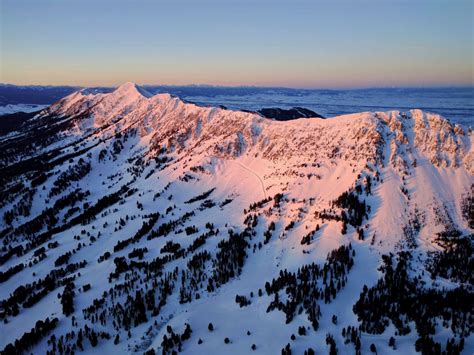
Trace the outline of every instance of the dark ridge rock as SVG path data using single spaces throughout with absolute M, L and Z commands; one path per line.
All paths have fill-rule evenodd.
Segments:
M 263 108 L 257 111 L 260 114 L 266 118 L 274 119 L 280 121 L 285 121 L 302 118 L 326 118 L 313 111 L 305 108 L 298 107 L 294 107 L 290 109 L 272 108 Z
M 4 135 L 17 130 L 22 126 L 22 124 L 40 112 L 41 111 L 28 113 L 22 112 L 18 112 L 10 114 L 0 115 L 0 136 Z

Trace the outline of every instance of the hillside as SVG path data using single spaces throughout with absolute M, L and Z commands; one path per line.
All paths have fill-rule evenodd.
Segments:
M 340 353 L 370 353 L 372 344 L 379 354 L 447 351 L 466 354 L 474 352 L 473 292 L 474 166 L 473 133 L 441 116 L 418 110 L 358 113 L 324 119 L 315 117 L 284 121 L 270 120 L 256 113 L 193 105 L 168 94 L 153 95 L 129 82 L 109 93 L 76 91 L 23 122 L 20 130 L 0 136 L 0 235 L 3 247 L 0 256 L 0 316 L 3 320 L 0 347 L 7 354 L 24 351 L 37 353 L 110 352 L 164 353 L 181 350 L 190 354 L 283 353 L 326 353 L 337 348 Z

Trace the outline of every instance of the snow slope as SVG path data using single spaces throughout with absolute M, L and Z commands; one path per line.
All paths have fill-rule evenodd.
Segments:
M 13 114 L 11 113 L 22 112 L 28 112 L 26 113 L 38 111 L 46 107 L 47 107 L 47 105 L 27 104 L 7 104 L 9 105 L 0 106 L 0 115 Z
M 317 352 L 327 352 L 326 335 L 332 333 L 340 353 L 354 353 L 354 345 L 343 341 L 341 328 L 360 325 L 353 308 L 364 286 L 373 287 L 381 276 L 381 254 L 412 251 L 414 269 L 425 270 L 433 252 L 443 251 L 436 234 L 454 228 L 464 237 L 473 231 L 462 205 L 472 191 L 474 167 L 473 133 L 436 114 L 420 111 L 365 112 L 325 119 L 302 119 L 282 122 L 265 119 L 257 114 L 189 104 L 167 94 L 152 95 L 130 82 L 107 94 L 77 91 L 45 109 L 17 134 L 0 138 L 0 170 L 2 189 L 0 236 L 3 242 L 1 273 L 21 263 L 25 267 L 1 283 L 0 300 L 7 300 L 19 286 L 34 283 L 62 265 L 54 265 L 58 257 L 70 251 L 69 265 L 85 260 L 87 264 L 63 277 L 74 277 L 74 312 L 64 316 L 59 296 L 68 284 L 59 279 L 33 307 L 19 306 L 19 314 L 13 316 L 11 307 L 2 306 L 3 330 L 0 334 L 0 350 L 29 331 L 39 319 L 58 317 L 58 327 L 31 348 L 37 354 L 53 349 L 47 340 L 54 333 L 57 339 L 74 330 L 74 338 L 62 341 L 78 351 L 77 332 L 85 327 L 110 334 L 111 340 L 100 339 L 96 346 L 84 340 L 83 348 L 86 353 L 162 351 L 162 341 L 168 326 L 181 333 L 188 322 L 193 330 L 190 339 L 183 340 L 182 351 L 191 354 L 212 353 L 247 354 L 255 343 L 255 353 L 271 354 L 280 352 L 289 342 L 294 353 L 302 353 L 311 346 Z M 345 285 L 331 302 L 320 302 L 319 330 L 314 331 L 304 311 L 287 324 L 283 311 L 266 311 L 274 296 L 257 293 L 284 269 L 294 272 L 308 263 L 324 264 L 329 252 L 349 243 L 356 254 Z M 146 309 L 146 321 L 129 327 L 115 325 L 118 301 L 126 308 L 128 294 L 135 298 L 137 290 L 162 290 L 168 276 L 174 285 L 167 297 L 154 295 L 156 304 L 164 300 L 158 312 Z M 248 231 L 245 263 L 218 287 L 209 291 L 208 282 L 220 269 L 218 255 L 231 230 L 240 233 Z M 368 353 L 372 342 L 380 353 L 415 353 L 416 329 L 401 337 L 392 324 L 381 334 L 361 333 L 361 352 Z M 173 255 L 156 273 L 135 267 L 110 277 L 119 269 L 114 259 L 123 256 L 129 265 L 134 257 L 128 254 L 135 248 L 147 248 L 142 261 Z M 335 202 L 347 190 L 368 206 L 360 222 L 347 223 L 339 218 L 343 210 L 351 217 L 352 210 Z M 138 241 L 114 250 L 118 243 L 134 236 L 151 214 L 159 212 L 160 217 Z M 189 261 L 204 250 L 210 257 L 198 270 L 199 282 L 192 286 Z M 427 287 L 473 287 L 462 282 L 438 276 L 427 280 Z M 92 218 L 80 218 L 102 199 L 116 192 L 120 199 L 95 211 Z M 452 331 L 439 325 L 433 337 L 444 346 Z M 82 312 L 97 298 L 109 305 L 94 313 Z M 155 238 L 146 238 L 171 221 L 177 221 L 168 233 Z M 465 338 L 464 354 L 474 351 L 474 340 L 470 332 Z M 237 294 L 249 297 L 251 304 L 242 308 L 234 301 Z M 170 240 L 189 252 L 182 254 L 165 249 Z M 197 249 L 191 247 L 199 235 L 213 231 Z M 191 302 L 179 300 L 182 288 L 192 291 Z M 387 346 L 390 336 L 396 337 L 397 350 Z M 22 251 L 7 258 L 8 251 L 20 245 Z M 264 235 L 273 221 L 275 226 L 268 241 Z M 307 336 L 297 336 L 299 325 L 307 328 Z M 301 238 L 316 229 L 307 244 Z M 284 194 L 280 203 L 275 202 L 275 194 Z M 107 251 L 112 257 L 98 262 Z M 103 292 L 115 288 L 114 297 Z M 210 333 L 207 323 L 212 322 L 215 329 Z M 91 290 L 81 290 L 88 283 Z

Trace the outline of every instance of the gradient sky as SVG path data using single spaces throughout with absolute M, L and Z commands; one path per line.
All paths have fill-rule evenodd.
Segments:
M 0 82 L 19 84 L 115 85 L 129 80 L 142 84 L 194 84 L 249 85 L 328 88 L 339 87 L 474 85 L 473 0 L 335 0 L 327 1 L 307 0 L 221 0 L 217 1 L 179 0 L 0 0 L 1 42 Z

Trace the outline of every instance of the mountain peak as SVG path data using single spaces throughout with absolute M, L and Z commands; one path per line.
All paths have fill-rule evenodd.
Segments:
M 131 82 L 125 82 L 116 88 L 113 92 L 114 93 L 122 95 L 136 95 L 138 94 L 146 98 L 153 96 L 153 95 L 144 89 L 136 85 L 135 83 Z

